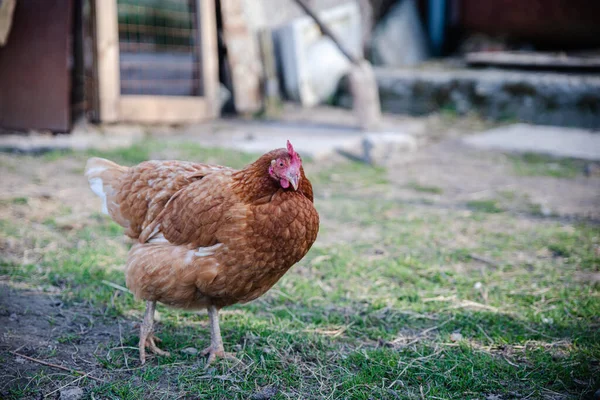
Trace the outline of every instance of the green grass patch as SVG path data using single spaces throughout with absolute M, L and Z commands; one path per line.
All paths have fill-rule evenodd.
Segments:
M 134 165 L 150 159 L 176 159 L 203 163 L 207 163 L 224 165 L 236 168 L 240 168 L 254 161 L 259 155 L 250 154 L 222 149 L 204 147 L 192 142 L 183 141 L 179 142 L 165 141 L 157 139 L 147 139 L 130 147 L 114 149 L 107 151 L 92 150 L 87 152 L 87 156 L 92 156 L 106 158 L 124 165 Z
M 333 169 L 329 168 L 315 171 L 315 174 L 310 174 L 311 183 L 318 185 L 331 185 L 334 187 L 345 185 L 351 187 L 361 186 L 384 185 L 390 183 L 386 176 L 387 172 L 383 167 L 366 165 L 366 164 L 354 161 L 348 161 L 339 165 Z M 308 166 L 311 170 L 314 167 Z
M 51 162 L 59 160 L 68 157 L 72 156 L 76 153 L 74 151 L 67 149 L 61 149 L 57 150 L 54 150 L 42 153 L 42 157 L 43 161 L 47 162 Z
M 418 192 L 432 194 L 442 194 L 444 190 L 438 187 L 434 186 L 423 185 L 413 181 L 414 182 L 410 182 L 407 186 L 412 189 Z
M 494 214 L 495 213 L 502 213 L 504 210 L 501 208 L 496 200 L 475 200 L 467 202 L 467 207 L 473 210 L 478 212 Z
M 558 158 L 536 153 L 526 153 L 519 155 L 509 155 L 508 157 L 512 164 L 514 172 L 518 175 L 523 176 L 545 176 L 559 178 L 573 178 L 583 174 L 585 165 L 585 161 L 568 158 Z
M 28 203 L 28 198 L 26 197 L 16 197 L 12 199 L 11 198 L 11 203 L 15 205 L 27 205 Z
M 87 152 L 87 155 L 97 157 L 106 158 L 117 163 L 125 165 L 134 165 L 150 159 L 152 149 L 159 145 L 156 142 L 145 141 L 129 147 L 112 149 L 103 151 L 97 150 L 91 150 Z
M 45 162 L 54 162 L 66 158 L 73 158 L 79 160 L 82 164 L 81 168 L 73 168 L 71 172 L 82 173 L 85 160 L 90 157 L 97 157 L 106 158 L 122 165 L 131 166 L 152 159 L 174 159 L 205 163 L 225 165 L 235 168 L 240 168 L 256 160 L 260 155 L 241 152 L 226 149 L 205 147 L 191 141 L 169 141 L 159 138 L 146 138 L 131 146 L 104 150 L 93 149 L 85 151 L 59 150 L 43 153 L 41 159 Z

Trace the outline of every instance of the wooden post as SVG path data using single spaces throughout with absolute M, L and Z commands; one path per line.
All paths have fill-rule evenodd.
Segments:
M 351 70 L 349 76 L 350 90 L 353 97 L 353 110 L 357 118 L 362 129 L 367 131 L 376 130 L 380 127 L 381 117 L 381 112 L 379 95 L 377 81 L 373 69 L 368 61 L 362 60 L 355 66 Z
M 264 67 L 263 85 L 264 91 L 264 113 L 268 116 L 272 116 L 278 114 L 280 110 L 281 102 L 279 94 L 279 84 L 277 76 L 274 50 L 273 46 L 272 33 L 269 29 L 264 29 L 259 32 L 259 41 L 260 45 L 262 62 Z
M 217 39 L 216 12 L 216 7 L 215 0 L 196 0 L 197 11 L 199 15 L 201 46 L 202 73 L 203 83 L 203 95 L 206 99 L 208 110 L 208 114 L 204 118 L 216 118 L 220 113 L 218 96 L 219 84 Z
M 16 4 L 16 0 L 0 0 L 0 47 L 5 45 L 9 35 L 12 24 L 12 20 Z
M 261 70 L 258 40 L 247 19 L 244 14 L 246 5 L 243 0 L 221 0 L 220 3 L 223 22 L 223 37 L 226 44 L 228 60 L 231 70 L 231 75 L 233 86 L 233 98 L 236 111 L 242 114 L 253 114 L 261 109 L 261 93 L 260 86 Z
M 100 2 L 96 3 L 95 11 L 96 21 L 96 52 L 98 79 L 99 116 L 101 121 L 106 122 L 116 122 L 119 118 L 120 81 L 119 58 L 118 21 L 117 14 L 117 0 L 101 0 L 101 7 Z

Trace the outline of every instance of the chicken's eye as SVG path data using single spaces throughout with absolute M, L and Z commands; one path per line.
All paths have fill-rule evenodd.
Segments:
M 279 167 L 283 167 L 284 165 L 284 163 L 280 161 L 279 163 Z

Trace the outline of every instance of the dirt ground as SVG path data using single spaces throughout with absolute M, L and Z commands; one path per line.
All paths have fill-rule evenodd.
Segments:
M 425 197 L 437 206 L 455 207 L 461 203 L 472 201 L 495 200 L 507 209 L 516 212 L 531 212 L 537 210 L 544 216 L 600 221 L 600 177 L 597 173 L 590 176 L 584 175 L 585 163 L 573 167 L 573 176 L 569 179 L 557 179 L 552 176 L 524 176 L 514 172 L 514 164 L 519 162 L 519 156 L 512 157 L 501 153 L 474 150 L 461 143 L 459 139 L 451 139 L 429 145 L 417 152 L 391 162 L 389 179 L 402 189 L 401 195 L 404 200 L 417 200 L 427 193 L 427 187 L 440 189 Z M 542 173 L 552 174 L 552 169 L 558 165 L 549 160 Z M 416 185 L 425 189 L 414 191 Z
M 460 209 L 469 204 L 497 207 L 507 212 L 528 214 L 535 223 L 536 218 L 580 220 L 595 223 L 600 222 L 600 177 L 596 175 L 587 176 L 581 171 L 568 179 L 558 179 L 548 176 L 526 176 L 514 173 L 515 161 L 506 155 L 473 150 L 460 143 L 459 138 L 447 138 L 435 140 L 413 153 L 399 155 L 388 164 L 387 173 L 394 190 L 381 195 L 408 203 L 420 203 L 436 209 Z M 67 369 L 81 371 L 101 381 L 106 375 L 106 371 L 96 360 L 96 354 L 108 351 L 99 347 L 99 343 L 123 341 L 123 337 L 134 335 L 135 321 L 118 318 L 108 319 L 94 317 L 99 311 L 83 303 L 65 307 L 61 300 L 59 288 L 46 287 L 42 288 L 10 281 L 0 275 L 0 363 L 3 367 L 0 373 L 0 393 L 32 371 L 39 371 L 42 364 L 14 354 L 26 356 L 44 354 L 53 356 L 53 363 Z M 54 223 L 66 231 L 82 229 L 98 208 L 99 200 L 94 198 L 82 176 L 83 166 L 80 158 L 61 158 L 48 163 L 41 158 L 0 154 L 0 200 L 7 204 L 20 198 L 27 199 L 31 212 L 25 216 L 11 206 L 0 207 L 0 218 L 16 222 L 27 220 L 39 225 L 58 210 L 67 207 L 71 212 L 55 219 Z M 0 251 L 25 263 L 36 259 L 37 255 L 49 250 L 35 243 L 23 243 L 9 236 L 0 238 Z M 350 229 L 337 225 L 324 216 L 323 220 L 327 234 L 318 239 L 327 242 L 351 242 L 359 237 L 377 236 L 377 232 L 369 229 Z M 53 391 L 45 393 L 52 398 L 58 398 L 63 384 L 57 384 Z M 47 373 L 69 375 L 73 373 L 54 367 Z M 61 246 L 62 239 L 58 238 L 51 246 Z M 77 341 L 68 340 L 70 334 L 77 334 Z M 332 194 L 325 191 L 318 196 L 326 197 Z
M 53 356 L 57 363 L 66 366 L 71 370 L 82 370 L 94 377 L 102 376 L 101 367 L 94 359 L 98 344 L 110 340 L 119 340 L 120 329 L 132 329 L 125 322 L 114 321 L 118 326 L 106 326 L 94 318 L 90 308 L 74 306 L 65 307 L 62 301 L 56 297 L 56 293 L 41 291 L 37 288 L 0 282 L 0 322 L 2 326 L 2 352 L 11 351 L 26 356 L 36 354 L 39 358 L 40 351 L 47 356 Z M 3 360 L 5 367 L 1 381 L 5 385 L 10 386 L 11 380 L 19 380 L 31 372 L 38 371 L 41 365 L 30 361 L 20 356 L 14 356 L 10 362 Z M 81 335 L 84 339 L 73 342 L 66 340 L 73 334 Z M 70 374 L 66 371 L 56 368 L 54 372 L 60 374 Z M 58 391 L 54 397 L 58 397 Z

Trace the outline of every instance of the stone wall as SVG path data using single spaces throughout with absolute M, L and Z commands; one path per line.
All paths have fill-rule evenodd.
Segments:
M 442 70 L 396 69 L 375 69 L 383 112 L 414 115 L 421 115 L 442 111 L 452 112 L 461 115 L 472 112 L 493 120 L 518 121 L 550 125 L 579 127 L 596 129 L 600 128 L 600 77 L 596 75 L 495 70 L 446 69 Z M 351 107 L 352 100 L 349 93 L 347 79 L 342 79 L 336 103 L 345 107 Z

